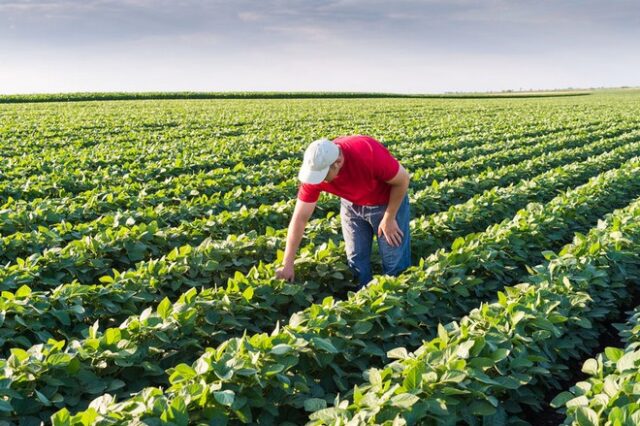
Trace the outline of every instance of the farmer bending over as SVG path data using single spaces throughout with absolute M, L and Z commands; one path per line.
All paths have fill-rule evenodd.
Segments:
M 369 136 L 356 135 L 340 137 L 334 140 L 323 139 L 312 142 L 306 150 L 298 177 L 301 182 L 298 192 L 296 205 L 289 225 L 283 264 L 275 273 L 278 278 L 294 281 L 294 262 L 297 250 L 303 237 L 305 227 L 315 208 L 320 192 L 325 191 L 341 197 L 341 212 L 342 230 L 346 248 L 347 261 L 361 288 L 373 278 L 370 260 L 373 236 L 377 236 L 384 274 L 397 275 L 409 266 L 411 260 L 409 223 L 410 219 L 409 202 L 407 194 L 410 178 L 408 173 L 381 143 Z

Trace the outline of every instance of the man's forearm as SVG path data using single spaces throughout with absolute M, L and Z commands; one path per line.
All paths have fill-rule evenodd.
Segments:
M 297 250 L 300 244 L 304 234 L 306 223 L 301 223 L 297 221 L 291 221 L 291 222 L 288 228 L 287 238 L 283 262 L 285 266 L 286 265 L 293 265 L 296 255 Z
M 405 183 L 391 186 L 389 201 L 384 215 L 390 218 L 395 219 L 398 210 L 408 189 L 409 183 L 408 181 Z

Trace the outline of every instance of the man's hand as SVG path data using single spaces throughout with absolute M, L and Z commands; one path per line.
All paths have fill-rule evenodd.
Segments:
M 398 247 L 402 244 L 403 232 L 401 231 L 395 218 L 391 218 L 390 216 L 384 215 L 384 216 L 380 223 L 378 230 L 378 238 L 382 237 L 383 234 L 387 241 L 391 246 Z
M 284 253 L 283 267 L 276 270 L 276 277 L 280 279 L 284 279 L 292 283 L 295 277 L 294 264 L 296 252 L 303 237 L 305 227 L 316 206 L 316 202 L 307 203 L 298 199 L 295 206 L 294 211 L 288 229 L 287 236 L 287 240 Z
M 295 273 L 294 266 L 292 265 L 286 265 L 276 270 L 276 278 L 286 280 L 290 282 L 293 282 L 295 278 Z

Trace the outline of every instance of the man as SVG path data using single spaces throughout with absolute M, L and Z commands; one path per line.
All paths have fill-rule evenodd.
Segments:
M 312 142 L 306 150 L 298 177 L 301 182 L 298 192 L 296 205 L 289 225 L 283 264 L 275 273 L 278 278 L 293 281 L 295 276 L 294 265 L 295 256 L 303 236 L 306 225 L 315 208 L 320 192 L 325 191 L 341 197 L 341 216 L 343 237 L 345 241 L 348 265 L 357 279 L 359 289 L 373 279 L 370 261 L 373 237 L 377 236 L 384 274 L 397 275 L 410 265 L 409 201 L 407 194 L 410 178 L 408 173 L 381 143 L 367 135 L 342 136 L 334 140 L 322 139 Z

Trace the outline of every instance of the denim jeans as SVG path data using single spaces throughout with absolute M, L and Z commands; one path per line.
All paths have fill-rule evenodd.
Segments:
M 346 248 L 347 262 L 358 282 L 358 290 L 372 280 L 371 256 L 373 236 L 377 236 L 378 228 L 388 205 L 364 206 L 356 205 L 342 198 L 341 205 L 341 213 L 342 230 Z M 408 196 L 406 194 L 396 214 L 397 224 L 403 233 L 402 242 L 399 247 L 394 247 L 388 243 L 385 236 L 377 238 L 379 250 L 382 261 L 383 273 L 389 275 L 397 275 L 410 266 L 411 262 L 409 225 L 410 219 L 410 213 Z

